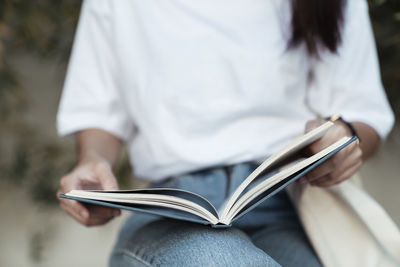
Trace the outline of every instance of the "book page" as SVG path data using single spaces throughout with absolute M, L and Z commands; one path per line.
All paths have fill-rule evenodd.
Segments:
M 82 198 L 60 194 L 59 196 L 63 198 L 74 200 L 84 203 L 103 206 L 108 207 L 136 212 L 140 212 L 152 215 L 158 216 L 185 221 L 193 222 L 206 225 L 210 225 L 213 227 L 225 227 L 221 224 L 214 224 L 208 220 L 200 217 L 190 212 L 178 209 L 166 207 L 147 205 L 112 202 Z
M 246 178 L 235 191 L 232 195 L 228 200 L 224 206 L 221 213 L 221 218 L 226 217 L 228 213 L 232 207 L 239 197 L 250 184 L 256 179 L 264 175 L 267 171 L 271 169 L 270 167 L 278 162 L 282 161 L 297 152 L 304 148 L 323 136 L 335 123 L 329 121 L 303 135 L 300 136 L 291 141 L 289 145 L 284 148 L 267 159 Z
M 351 141 L 352 137 L 343 137 L 338 141 L 328 147 L 308 158 L 302 160 L 289 166 L 252 188 L 242 196 L 238 200 L 232 207 L 228 214 L 224 217 L 221 218 L 221 222 L 229 224 L 233 218 L 247 206 L 255 199 L 267 190 L 291 177 L 302 170 L 314 163 L 330 154 L 332 155 L 338 151 L 338 148 L 343 147 Z M 271 193 L 273 193 L 273 189 Z
M 174 208 L 186 211 L 192 213 L 209 221 L 215 224 L 218 223 L 218 214 L 217 212 L 210 202 L 203 197 L 199 195 L 185 190 L 169 188 L 149 188 L 151 189 L 127 190 L 111 191 L 89 190 L 73 190 L 66 194 L 68 196 L 96 200 L 121 203 L 147 205 Z

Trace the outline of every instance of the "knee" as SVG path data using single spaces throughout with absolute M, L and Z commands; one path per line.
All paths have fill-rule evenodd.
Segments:
M 173 243 L 175 247 L 173 253 L 174 257 L 170 257 L 170 261 L 164 266 L 169 266 L 175 262 L 180 262 L 179 266 L 267 266 L 280 266 L 272 258 L 263 251 L 254 246 L 250 239 L 241 231 L 235 228 L 227 229 L 212 229 L 207 227 L 197 226 L 193 226 L 193 228 L 186 229 L 177 237 Z
M 137 262 L 138 266 L 279 266 L 275 261 L 264 252 L 253 245 L 253 244 L 245 234 L 239 230 L 233 228 L 229 229 L 213 229 L 204 226 L 172 221 L 158 221 L 150 224 L 139 230 L 132 238 L 131 242 L 127 243 L 123 248 L 116 249 L 111 259 L 111 262 L 118 260 Z M 118 266 L 126 266 L 122 264 Z

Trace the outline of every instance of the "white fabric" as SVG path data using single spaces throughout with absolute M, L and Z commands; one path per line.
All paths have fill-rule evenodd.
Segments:
M 275 152 L 294 136 L 303 132 L 306 121 L 315 118 L 315 112 L 323 116 L 339 113 L 346 119 L 365 122 L 374 127 L 383 139 L 387 135 L 393 125 L 393 117 L 381 85 L 372 33 L 369 22 L 366 0 L 348 0 L 342 47 L 337 55 L 331 55 L 327 52 L 321 53 L 321 62 L 311 62 L 303 46 L 293 50 L 287 50 L 287 41 L 290 34 L 290 18 L 289 1 L 208 0 L 196 1 L 172 0 L 165 1 L 149 0 L 93 0 L 84 2 L 58 113 L 58 127 L 60 134 L 65 135 L 89 128 L 103 129 L 127 141 L 132 162 L 137 177 L 152 180 L 216 165 L 229 164 L 262 158 Z M 310 69 L 314 72 L 315 81 L 310 88 L 307 83 Z
M 355 180 L 360 178 L 356 174 L 353 178 L 339 184 L 326 189 L 307 185 L 293 184 L 287 190 L 297 208 L 298 213 L 308 237 L 324 266 L 331 267 L 339 266 L 344 267 L 362 266 L 367 267 L 381 267 L 400 266 L 400 231 L 385 210 L 360 187 Z

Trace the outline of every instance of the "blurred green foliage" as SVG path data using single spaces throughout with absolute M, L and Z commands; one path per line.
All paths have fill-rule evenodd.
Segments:
M 11 54 L 28 53 L 42 59 L 56 58 L 63 67 L 68 60 L 81 4 L 81 0 L 66 0 L 62 1 L 46 0 L 31 1 L 15 0 L 2 0 L 0 4 L 0 178 L 8 181 L 19 187 L 23 187 L 35 202 L 45 204 L 53 204 L 57 203 L 55 196 L 59 178 L 73 168 L 75 159 L 71 149 L 67 152 L 65 148 L 59 143 L 45 139 L 34 125 L 29 124 L 24 118 L 25 113 L 29 112 L 30 104 L 26 96 L 26 88 L 22 88 L 18 80 L 18 72 L 10 67 Z M 117 165 L 115 172 L 123 186 L 128 186 L 132 171 L 125 156 Z
M 9 55 L 13 53 L 25 52 L 37 54 L 42 57 L 61 56 L 66 61 L 69 53 L 76 24 L 79 16 L 80 2 L 75 0 L 59 1 L 43 0 L 35 1 L 2 0 L 0 4 L 0 129 L 4 131 L 21 127 L 24 128 L 25 125 L 15 125 L 22 121 L 17 120 L 23 111 L 25 113 L 29 105 L 19 84 L 16 76 L 16 72 L 10 66 L 10 60 Z
M 56 1 L 46 0 L 33 1 L 13 0 L 2 0 L 0 4 L 0 119 L 3 120 L 9 118 L 22 109 L 27 104 L 22 94 L 17 80 L 15 74 L 10 67 L 9 61 L 7 57 L 10 53 L 27 52 L 34 53 L 43 57 L 60 56 L 66 63 L 72 43 L 76 24 L 78 19 L 81 1 L 73 0 Z
M 57 58 L 63 66 L 67 63 L 79 14 L 81 0 L 40 0 L 34 1 L 12 0 L 0 0 L 0 167 L 0 179 L 5 178 L 18 186 L 24 187 L 33 199 L 40 203 L 56 203 L 54 195 L 56 190 L 59 178 L 74 166 L 73 153 L 65 153 L 65 148 L 60 144 L 44 139 L 34 126 L 26 122 L 23 118 L 24 114 L 29 111 L 29 102 L 18 81 L 16 71 L 11 68 L 9 55 L 20 53 L 29 53 L 41 58 Z M 396 114 L 400 116 L 400 0 L 369 0 L 371 18 L 374 28 L 381 65 L 383 81 L 393 108 Z M 131 170 L 125 157 L 118 165 L 116 169 L 116 174 L 126 185 L 131 175 Z
M 0 7 L 0 178 L 12 183 L 17 186 L 23 188 L 35 202 L 46 204 L 56 204 L 55 194 L 58 183 L 58 177 L 64 174 L 73 166 L 74 158 L 66 155 L 65 150 L 59 143 L 47 140 L 35 126 L 27 122 L 24 116 L 29 111 L 30 105 L 26 89 L 22 87 L 18 80 L 18 74 L 16 70 L 11 68 L 11 54 L 29 53 L 41 58 L 55 57 L 61 59 L 61 63 L 67 61 L 71 47 L 74 33 L 79 14 L 81 1 L 71 0 L 62 1 L 40 0 L 36 1 L 0 0 Z

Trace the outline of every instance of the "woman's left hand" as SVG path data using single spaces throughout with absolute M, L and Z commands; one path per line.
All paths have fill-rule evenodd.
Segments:
M 299 179 L 300 183 L 308 182 L 312 185 L 316 186 L 325 187 L 331 186 L 339 183 L 349 178 L 358 171 L 362 164 L 362 156 L 363 154 L 358 142 L 354 142 L 340 151 L 331 158 L 305 175 L 305 176 Z M 340 121 L 336 121 L 334 126 L 320 139 L 309 146 L 309 150 L 313 155 L 345 136 L 351 136 L 351 132 L 347 125 Z M 325 121 L 322 120 L 307 121 L 306 128 L 306 132 L 320 125 Z

